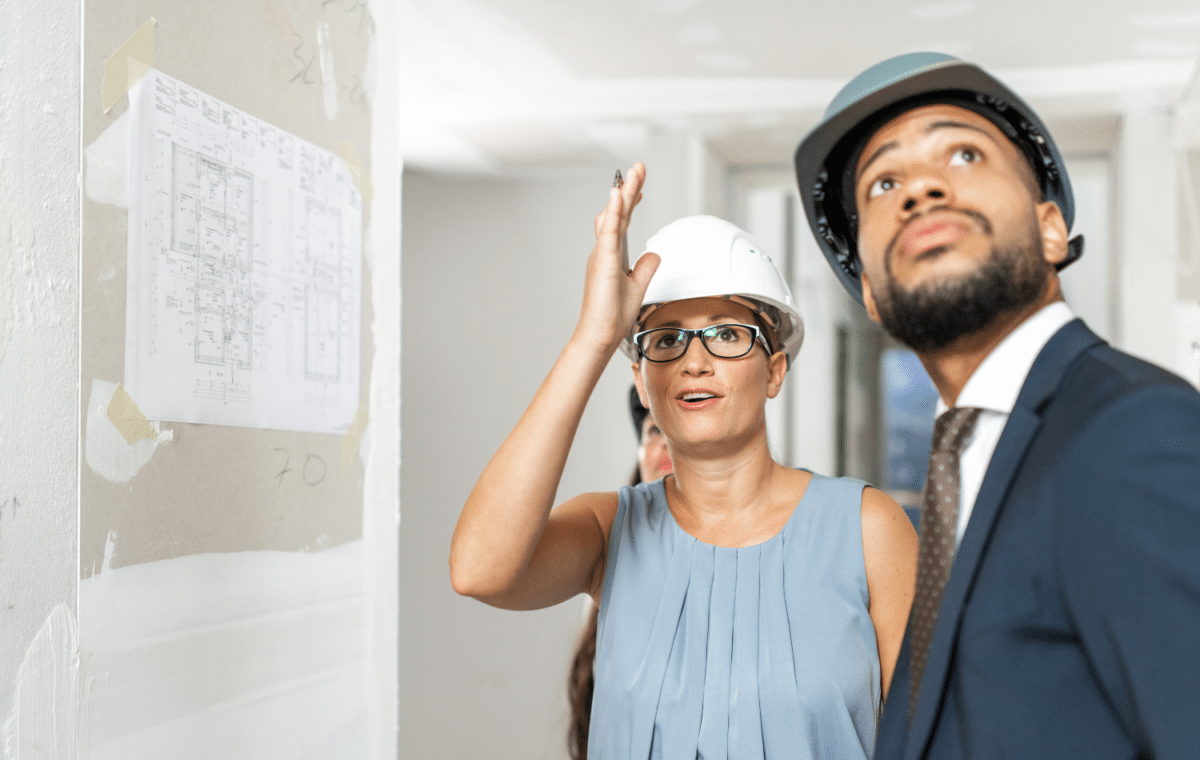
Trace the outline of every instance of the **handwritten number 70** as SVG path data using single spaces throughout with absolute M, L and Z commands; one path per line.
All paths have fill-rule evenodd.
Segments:
M 315 454 L 307 454 L 300 469 L 300 477 L 307 486 L 315 486 L 323 482 L 327 473 L 327 468 L 323 458 Z M 283 462 L 281 468 L 274 476 L 277 480 L 277 487 L 282 485 L 284 478 L 290 473 L 295 472 L 295 468 L 290 466 L 290 452 L 282 447 L 273 449 L 283 455 Z

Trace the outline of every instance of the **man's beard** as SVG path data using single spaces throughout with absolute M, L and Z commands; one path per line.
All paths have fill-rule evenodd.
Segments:
M 885 290 L 886 297 L 877 301 L 881 322 L 891 335 L 918 353 L 932 353 L 942 350 L 960 338 L 981 332 L 1003 314 L 1016 311 L 1037 302 L 1043 295 L 1048 284 L 1047 267 L 1042 256 L 1042 242 L 1035 227 L 1033 234 L 1023 244 L 1017 243 L 1004 247 L 993 247 L 992 254 L 984 265 L 961 279 L 919 286 L 909 291 L 900 288 L 891 275 L 890 256 L 886 261 L 888 280 Z

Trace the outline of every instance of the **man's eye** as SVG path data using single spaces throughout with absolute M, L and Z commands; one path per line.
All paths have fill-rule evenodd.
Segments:
M 977 162 L 980 158 L 978 151 L 972 148 L 960 148 L 952 154 L 949 164 L 952 166 L 962 166 L 971 163 Z
M 877 197 L 897 187 L 898 183 L 893 179 L 889 177 L 884 177 L 873 182 L 869 187 L 866 195 L 870 198 Z

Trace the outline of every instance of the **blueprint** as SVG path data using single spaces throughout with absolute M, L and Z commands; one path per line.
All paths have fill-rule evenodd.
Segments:
M 130 92 L 128 283 L 124 387 L 149 419 L 332 433 L 345 432 L 359 405 L 362 231 L 362 199 L 344 162 L 337 156 L 152 69 Z

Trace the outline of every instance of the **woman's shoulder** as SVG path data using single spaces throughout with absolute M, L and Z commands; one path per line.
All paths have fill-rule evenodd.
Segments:
M 905 526 L 911 527 L 911 523 L 903 509 L 893 498 L 861 479 L 844 476 L 826 476 L 812 472 L 812 477 L 804 496 L 819 505 L 860 516 L 863 530 L 882 530 L 890 533 Z
M 860 479 L 844 476 L 828 476 L 801 468 L 796 468 L 795 472 L 807 476 L 808 480 L 804 488 L 804 497 L 810 501 L 840 507 L 860 504 L 867 499 L 867 492 L 875 491 L 869 484 Z

